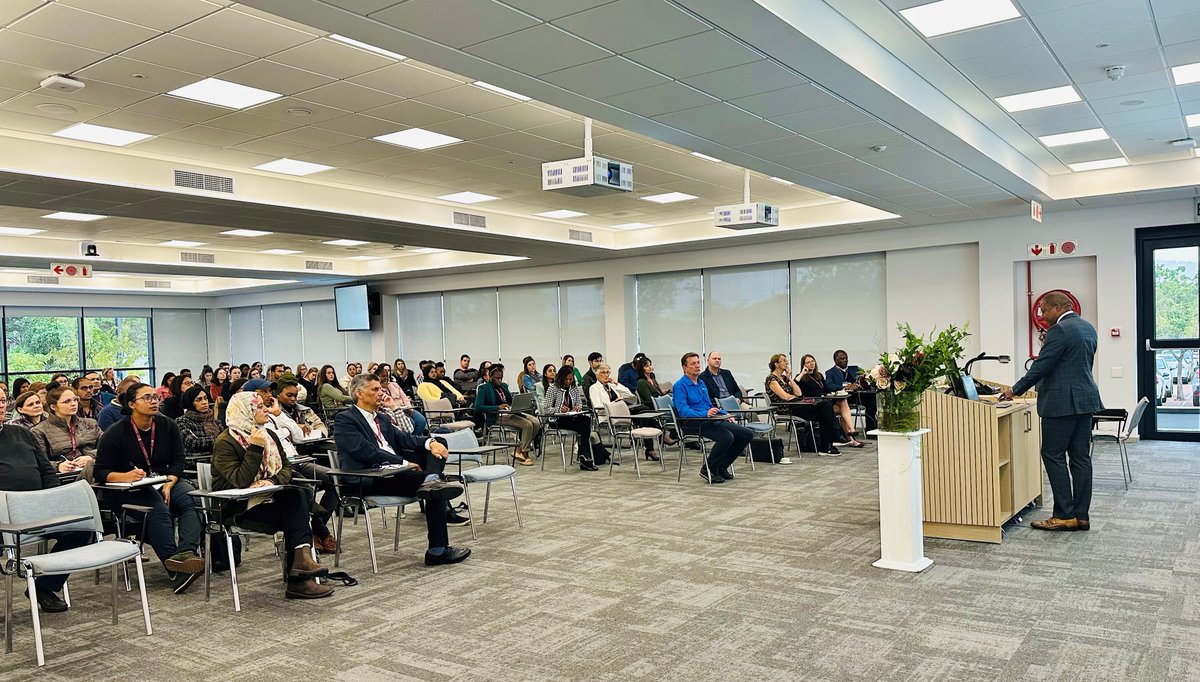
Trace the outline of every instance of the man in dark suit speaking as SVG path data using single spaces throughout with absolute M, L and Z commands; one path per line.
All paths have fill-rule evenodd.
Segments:
M 384 390 L 376 377 L 370 374 L 354 376 L 349 387 L 356 406 L 337 415 L 333 430 L 342 470 L 376 469 L 384 465 L 411 463 L 418 467 L 404 470 L 391 477 L 370 479 L 365 494 L 370 495 L 397 496 L 415 496 L 424 500 L 429 544 L 425 557 L 426 565 L 454 564 L 470 556 L 470 549 L 449 546 L 447 529 L 449 500 L 463 494 L 463 484 L 446 480 L 441 476 L 448 453 L 444 440 L 433 438 L 415 438 L 396 429 L 388 419 L 379 417 L 375 412 Z
M 1070 299 L 1061 292 L 1050 292 L 1042 300 L 1043 317 L 1052 324 L 1046 335 L 1040 354 L 1023 377 L 1009 390 L 1003 392 L 1002 399 L 1010 399 L 1037 385 L 1037 408 L 1042 424 L 1041 454 L 1054 497 L 1053 516 L 1046 520 L 1031 523 L 1031 527 L 1049 531 L 1085 531 L 1090 529 L 1089 510 L 1092 491 L 1092 464 L 1089 449 L 1093 413 L 1103 409 L 1098 390 L 1092 376 L 1092 369 L 1097 343 L 1096 329 L 1072 311 Z

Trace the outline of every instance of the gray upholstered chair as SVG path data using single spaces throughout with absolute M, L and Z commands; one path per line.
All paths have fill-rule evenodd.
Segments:
M 146 635 L 153 635 L 146 593 L 140 550 L 137 544 L 125 539 L 103 540 L 103 525 L 95 495 L 88 482 L 80 480 L 65 486 L 35 491 L 0 491 L 0 535 L 3 539 L 4 561 L 0 567 L 6 580 L 5 638 L 6 652 L 12 652 L 12 602 L 14 577 L 23 577 L 27 580 L 38 666 L 45 664 L 35 577 L 95 571 L 112 566 L 112 624 L 117 624 L 118 567 L 131 560 L 135 562 Z M 47 534 L 78 531 L 95 533 L 96 541 L 91 544 L 68 550 L 30 556 L 22 555 L 21 547 Z
M 472 485 L 485 484 L 485 497 L 482 523 L 487 523 L 490 499 L 490 491 L 492 483 L 506 480 L 510 481 L 518 527 L 524 527 L 520 517 L 518 498 L 515 484 L 516 468 L 506 465 L 485 465 L 461 470 L 464 488 L 464 496 L 470 512 L 470 525 L 473 539 L 477 539 L 475 523 L 475 507 L 470 500 L 470 489 Z M 452 458 L 459 457 L 453 453 L 457 449 L 470 449 L 478 446 L 478 442 L 473 432 L 466 429 L 452 433 L 439 435 L 445 439 Z M 467 461 L 471 455 L 463 456 L 463 461 Z M 457 463 L 458 459 L 452 462 L 448 460 L 448 463 Z
M 335 552 L 334 567 L 340 566 L 340 556 L 342 545 L 343 522 L 347 504 L 355 504 L 356 513 L 361 512 L 366 526 L 369 551 L 373 573 L 378 574 L 379 572 L 372 525 L 369 511 L 373 507 L 382 509 L 392 507 L 396 509 L 395 513 L 393 551 L 398 551 L 400 534 L 400 522 L 405 506 L 419 503 L 417 497 L 362 494 L 362 487 L 357 481 L 343 480 L 343 475 L 337 473 L 339 466 L 338 453 L 329 452 L 331 466 L 335 471 L 335 479 L 341 503 L 336 511 L 337 516 L 336 539 L 337 548 Z
M 1095 444 L 1099 442 L 1117 443 L 1119 457 L 1122 467 L 1122 475 L 1126 490 L 1133 479 L 1128 457 L 1127 442 L 1139 424 L 1149 403 L 1149 399 L 1144 397 L 1138 402 L 1131 416 L 1122 408 L 1119 417 L 1114 415 L 1098 415 L 1093 418 L 1093 428 L 1091 439 L 1090 450 L 1094 452 Z M 1116 422 L 1116 431 L 1095 428 L 1099 421 Z
M 628 440 L 633 457 L 635 471 L 639 480 L 641 476 L 637 445 L 638 441 L 649 439 L 658 443 L 659 459 L 662 470 L 665 471 L 665 447 L 663 443 L 666 434 L 661 428 L 638 425 L 643 423 L 630 418 L 631 413 L 628 404 L 623 401 L 609 402 L 603 406 L 607 417 L 606 423 L 617 450 L 616 455 L 609 460 L 609 472 L 611 477 L 616 458 L 622 453 L 622 440 Z

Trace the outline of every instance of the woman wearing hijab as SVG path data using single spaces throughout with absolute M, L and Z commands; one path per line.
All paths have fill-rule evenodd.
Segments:
M 210 457 L 215 441 L 222 429 L 217 421 L 216 412 L 211 406 L 208 392 L 202 385 L 193 385 L 182 395 L 181 404 L 184 409 L 183 414 L 175 419 L 181 433 L 186 457 L 193 459 Z
M 239 526 L 284 533 L 286 546 L 292 551 L 287 555 L 288 575 L 285 596 L 290 599 L 315 599 L 330 596 L 334 591 L 332 586 L 319 583 L 315 579 L 325 571 L 313 557 L 308 498 L 301 489 L 289 486 L 292 475 L 291 465 L 277 435 L 263 427 L 270 421 L 264 398 L 255 392 L 242 392 L 231 396 L 226 413 L 227 429 L 218 436 L 214 446 L 212 462 L 214 490 L 253 488 L 275 485 L 286 486 L 278 489 L 269 497 L 262 496 L 223 503 L 225 515 L 234 517 Z

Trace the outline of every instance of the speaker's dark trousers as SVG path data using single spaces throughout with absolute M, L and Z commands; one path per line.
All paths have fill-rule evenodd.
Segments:
M 1083 414 L 1058 417 L 1042 417 L 1042 431 L 1041 455 L 1054 498 L 1053 513 L 1054 518 L 1088 520 L 1092 489 L 1092 463 L 1089 450 L 1092 424 L 1092 414 Z

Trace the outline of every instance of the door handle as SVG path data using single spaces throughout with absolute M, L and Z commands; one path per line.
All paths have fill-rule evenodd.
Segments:
M 1026 425 L 1025 432 L 1027 433 L 1031 432 L 1032 428 L 1032 417 L 1031 413 L 1027 411 L 1025 414 Z

